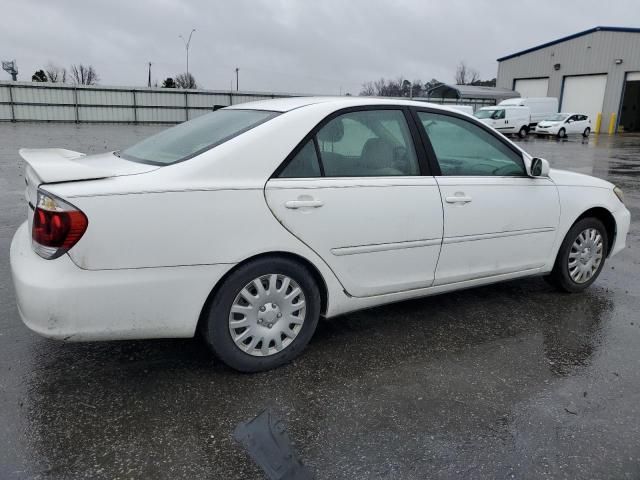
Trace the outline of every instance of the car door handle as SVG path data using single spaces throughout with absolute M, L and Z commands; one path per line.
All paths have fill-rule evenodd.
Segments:
M 285 202 L 285 207 L 290 209 L 311 208 L 318 208 L 323 206 L 324 202 L 320 200 L 290 200 Z
M 461 203 L 465 204 L 471 202 L 472 198 L 468 196 L 460 195 L 456 195 L 452 196 L 449 196 L 444 199 L 448 203 Z

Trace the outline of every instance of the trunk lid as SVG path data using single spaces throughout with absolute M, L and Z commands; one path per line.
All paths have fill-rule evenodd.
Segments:
M 42 184 L 100 179 L 118 176 L 145 173 L 161 168 L 157 166 L 133 162 L 123 159 L 110 152 L 88 156 L 82 153 L 65 149 L 53 148 L 45 149 L 20 149 L 19 153 L 26 163 L 25 178 L 27 186 L 26 193 L 27 200 L 33 207 L 36 201 L 37 189 Z
M 25 180 L 26 186 L 25 197 L 29 206 L 28 218 L 30 230 L 32 226 L 33 212 L 37 203 L 37 191 L 39 186 L 45 184 L 78 181 L 102 179 L 118 176 L 146 173 L 161 168 L 157 166 L 133 162 L 121 158 L 110 152 L 88 156 L 82 153 L 65 149 L 53 148 L 45 149 L 20 149 L 19 154 L 27 164 L 25 171 Z

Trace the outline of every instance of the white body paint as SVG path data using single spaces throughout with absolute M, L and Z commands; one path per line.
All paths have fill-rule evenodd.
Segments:
M 455 177 L 433 176 L 294 179 L 271 179 L 273 173 L 300 141 L 329 114 L 346 107 L 380 105 L 412 106 L 446 112 L 451 110 L 419 102 L 353 98 L 293 98 L 239 105 L 231 108 L 275 110 L 285 113 L 185 162 L 159 167 L 130 162 L 108 154 L 89 156 L 58 149 L 20 151 L 27 162 L 27 199 L 32 205 L 38 188 L 53 194 L 81 209 L 90 221 L 86 233 L 68 253 L 54 260 L 45 260 L 32 251 L 29 225 L 25 222 L 16 233 L 11 246 L 11 265 L 20 313 L 27 326 L 45 336 L 69 340 L 99 340 L 193 336 L 202 309 L 212 289 L 236 265 L 260 254 L 285 253 L 304 258 L 316 268 L 326 286 L 326 317 L 377 305 L 521 277 L 547 273 L 552 269 L 561 241 L 576 219 L 589 208 L 600 207 L 612 213 L 617 225 L 611 255 L 624 248 L 630 217 L 608 182 L 588 176 L 552 170 L 549 177 Z M 317 200 L 322 208 L 286 208 L 286 202 Z M 448 203 L 448 198 L 461 192 L 474 200 L 466 204 Z M 522 151 L 528 169 L 532 158 Z

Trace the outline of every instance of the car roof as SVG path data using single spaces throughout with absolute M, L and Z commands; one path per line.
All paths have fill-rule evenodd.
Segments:
M 228 109 L 241 109 L 264 110 L 280 112 L 285 112 L 315 104 L 333 104 L 336 109 L 354 106 L 396 105 L 403 106 L 413 106 L 422 107 L 426 106 L 447 111 L 452 111 L 445 105 L 441 105 L 430 103 L 424 101 L 408 100 L 393 98 L 365 97 L 359 97 L 343 96 L 339 97 L 321 96 L 316 97 L 290 97 L 256 101 L 238 104 L 225 108 Z

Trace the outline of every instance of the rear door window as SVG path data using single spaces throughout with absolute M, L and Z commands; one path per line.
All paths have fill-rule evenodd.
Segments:
M 279 178 L 313 178 L 321 176 L 321 171 L 313 139 L 311 139 L 303 146 L 280 173 Z
M 401 110 L 367 110 L 346 113 L 332 119 L 317 132 L 317 139 L 322 163 L 326 177 L 401 176 L 419 175 L 418 161 L 413 142 L 404 114 Z

